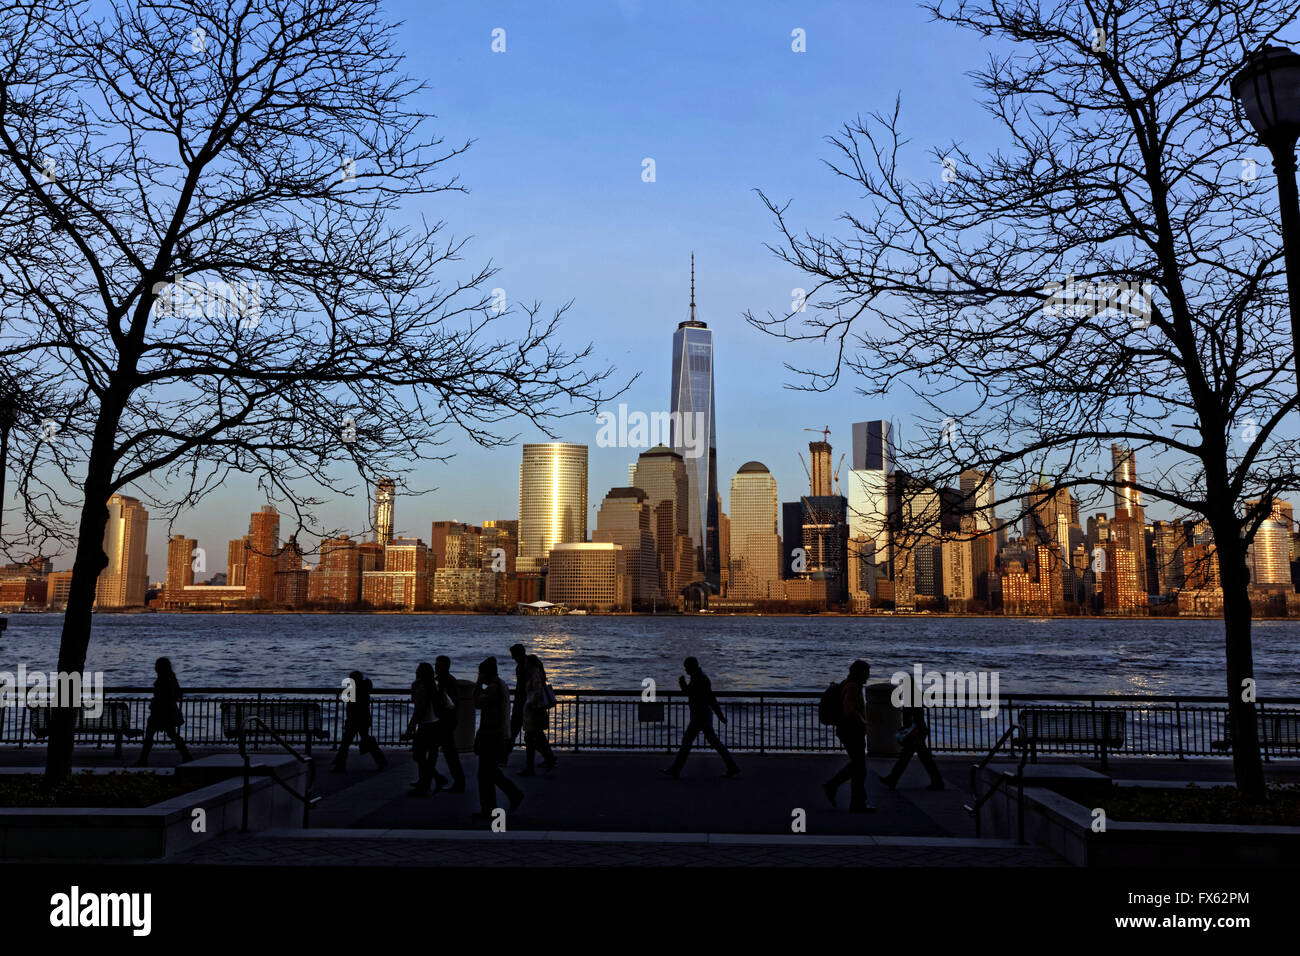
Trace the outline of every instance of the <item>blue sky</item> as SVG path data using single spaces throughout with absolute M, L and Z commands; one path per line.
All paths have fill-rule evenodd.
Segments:
M 983 64 L 987 51 L 977 37 L 931 21 L 920 8 L 905 3 L 653 2 L 392 2 L 387 4 L 410 75 L 428 83 L 420 107 L 438 115 L 431 128 L 452 143 L 474 137 L 475 146 L 453 166 L 470 193 L 435 196 L 410 212 L 445 219 L 456 234 L 473 235 L 468 262 L 494 261 L 502 269 L 496 281 L 511 301 L 575 302 L 564 330 L 567 343 L 594 343 L 598 359 L 614 363 L 622 376 L 642 375 L 622 399 L 632 409 L 667 409 L 672 332 L 687 313 L 690 253 L 695 252 L 697 316 L 715 330 L 719 483 L 726 509 L 730 478 L 752 458 L 768 464 L 786 501 L 807 488 L 797 454 L 811 437 L 803 427 L 829 425 L 836 458 L 848 451 L 851 421 L 892 416 L 906 434 L 912 407 L 902 395 L 885 407 L 842 386 L 831 394 L 809 395 L 784 390 L 791 348 L 745 325 L 743 312 L 786 311 L 800 278 L 763 247 L 776 233 L 754 189 L 795 202 L 793 221 L 816 232 L 834 230 L 834 218 L 858 198 L 821 163 L 832 154 L 824 139 L 857 114 L 889 110 L 900 92 L 918 177 L 942 172 L 925 151 L 955 138 L 979 153 L 992 144 L 981 139 L 989 127 L 966 72 Z M 397 501 L 397 528 L 427 539 L 431 520 L 515 517 L 520 449 L 483 450 L 453 435 L 454 462 L 430 465 L 411 479 L 434 493 Z M 252 480 L 229 482 L 174 526 L 208 549 L 210 571 L 224 566 L 225 544 L 263 501 Z M 560 423 L 561 439 L 590 444 L 589 527 L 605 491 L 625 481 L 636 450 L 597 447 L 594 417 Z M 321 510 L 326 523 L 362 528 L 365 500 L 354 497 Z M 151 575 L 160 577 L 165 560 L 166 523 L 156 522 L 150 539 Z M 642 160 L 655 159 L 656 182 L 642 182 Z M 506 52 L 492 52 L 492 31 L 505 29 Z M 806 53 L 791 50 L 794 29 L 806 31 Z M 792 358 L 807 365 L 823 354 L 803 347 Z M 541 440 L 525 424 L 518 440 Z

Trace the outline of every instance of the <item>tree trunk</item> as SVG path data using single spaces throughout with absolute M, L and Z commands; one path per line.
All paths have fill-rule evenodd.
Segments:
M 78 534 L 78 541 L 59 651 L 58 668 L 63 673 L 84 672 L 91 631 L 92 613 L 98 577 L 109 562 L 103 550 L 103 540 L 108 518 L 107 504 L 112 488 L 111 476 L 114 465 L 115 438 L 122 405 L 115 393 L 110 392 L 101 408 L 87 464 Z M 45 774 L 46 786 L 65 781 L 71 773 L 73 752 L 76 707 L 51 707 Z
M 1266 799 L 1265 781 L 1261 754 L 1253 676 L 1253 656 L 1251 640 L 1251 608 L 1248 590 L 1249 574 L 1245 561 L 1245 546 L 1241 539 L 1239 523 L 1234 520 L 1223 524 L 1213 523 L 1224 599 L 1226 677 L 1233 763 L 1237 787 L 1245 799 L 1258 802 Z M 1249 678 L 1252 690 L 1248 694 L 1246 682 Z

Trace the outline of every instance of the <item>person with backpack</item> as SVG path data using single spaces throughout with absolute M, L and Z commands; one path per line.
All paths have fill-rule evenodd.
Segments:
M 846 680 L 841 685 L 832 684 L 825 693 L 819 706 L 820 718 L 823 723 L 834 722 L 837 736 L 849 757 L 849 763 L 821 787 L 832 807 L 837 806 L 836 798 L 839 787 L 846 781 L 850 782 L 850 813 L 872 813 L 876 809 L 867 803 L 866 780 L 867 773 L 866 754 L 866 733 L 867 723 L 864 690 L 870 671 L 868 662 L 856 659 L 850 667 Z M 838 708 L 834 705 L 838 696 Z
M 428 796 L 431 781 L 436 781 L 434 791 L 435 795 L 445 787 L 449 780 L 435 769 L 439 740 L 439 726 L 438 707 L 434 704 L 442 692 L 438 689 L 433 668 L 428 662 L 422 662 L 417 668 L 415 680 L 412 685 L 413 713 L 403 738 L 413 740 L 413 754 L 419 770 L 417 781 L 412 786 L 410 796 Z
M 472 815 L 474 820 L 490 820 L 495 806 L 496 788 L 500 788 L 509 798 L 509 811 L 514 812 L 523 800 L 525 794 L 505 776 L 500 766 L 508 754 L 511 744 L 511 703 L 509 687 L 500 679 L 496 657 L 488 657 L 479 666 L 474 693 L 475 706 L 482 712 L 474 744 L 474 751 L 478 758 L 477 779 L 480 811 Z
M 353 740 L 359 738 L 358 749 L 361 754 L 371 754 L 379 770 L 386 769 L 387 760 L 370 731 L 372 723 L 370 706 L 373 683 L 359 671 L 354 671 L 349 675 L 351 695 L 345 704 L 345 717 L 341 743 L 330 770 L 335 773 L 345 773 L 346 758 Z
M 459 685 L 449 669 L 450 661 L 446 655 L 438 655 L 434 665 L 436 686 L 440 692 L 435 699 L 438 706 L 438 743 L 452 777 L 452 786 L 447 789 L 449 793 L 465 793 L 465 777 L 455 740 L 455 730 L 458 724 L 457 703 L 459 699 Z
M 518 775 L 528 777 L 535 776 L 535 757 L 538 752 L 543 756 L 542 769 L 549 771 L 556 766 L 557 760 L 547 740 L 545 732 L 549 725 L 549 709 L 555 705 L 555 697 L 548 683 L 543 665 L 537 655 L 527 655 L 524 674 L 525 690 L 522 717 L 522 726 L 525 748 L 526 766 Z
M 731 778 L 740 775 L 740 769 L 734 759 L 717 735 L 712 726 L 712 715 L 716 713 L 719 721 L 726 724 L 727 720 L 713 692 L 710 681 L 695 657 L 688 657 L 683 663 L 689 682 L 686 675 L 679 676 L 679 685 L 687 695 L 690 717 L 679 752 L 670 766 L 661 770 L 664 775 L 677 780 L 697 737 L 702 733 L 707 741 L 721 756 L 726 766 L 724 777 Z

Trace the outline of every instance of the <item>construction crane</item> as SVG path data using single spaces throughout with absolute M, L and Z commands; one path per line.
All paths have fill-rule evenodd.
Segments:
M 836 496 L 839 496 L 839 475 L 847 453 L 843 453 L 833 472 L 834 486 L 834 492 Z
M 823 436 L 822 441 L 827 443 L 830 431 L 829 425 L 823 428 L 809 427 L 805 427 L 803 430 L 815 433 L 821 433 Z
M 802 452 L 798 452 L 798 456 L 803 467 L 811 485 L 811 474 L 807 463 L 802 454 Z

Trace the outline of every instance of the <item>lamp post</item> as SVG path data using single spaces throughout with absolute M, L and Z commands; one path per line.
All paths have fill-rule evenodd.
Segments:
M 1278 185 L 1281 231 L 1286 271 L 1298 392 L 1300 392 L 1300 198 L 1297 193 L 1297 165 L 1295 152 L 1300 130 L 1300 54 L 1282 46 L 1266 46 L 1248 56 L 1240 70 L 1231 81 L 1232 94 L 1241 105 L 1247 120 L 1271 154 Z

